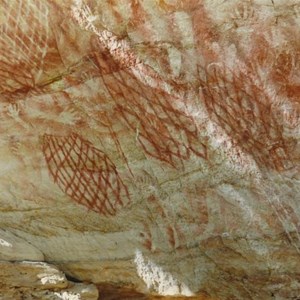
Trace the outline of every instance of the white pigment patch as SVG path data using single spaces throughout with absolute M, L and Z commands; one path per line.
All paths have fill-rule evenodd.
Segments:
M 2 239 L 0 239 L 0 246 L 8 247 L 12 247 L 12 244 Z
M 140 250 L 136 250 L 136 253 L 134 261 L 137 268 L 137 272 L 139 276 L 146 284 L 148 289 L 153 289 L 161 295 L 166 296 L 180 295 L 187 296 L 191 296 L 194 294 L 190 290 L 186 285 L 181 283 L 176 279 L 168 272 L 166 272 L 160 267 L 151 261 L 146 261 L 143 256 Z

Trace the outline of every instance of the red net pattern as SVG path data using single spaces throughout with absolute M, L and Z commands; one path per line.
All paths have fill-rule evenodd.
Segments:
M 174 167 L 186 160 L 190 158 L 192 154 L 202 158 L 207 158 L 207 147 L 205 141 L 199 137 L 199 130 L 193 117 L 185 113 L 183 109 L 175 107 L 179 102 L 182 106 L 183 101 L 163 91 L 158 88 L 154 88 L 143 83 L 128 70 L 119 70 L 118 72 L 103 76 L 106 89 L 116 104 L 115 108 L 117 113 L 124 124 L 134 132 L 137 140 L 145 153 Z
M 120 178 L 115 166 L 105 153 L 97 149 L 89 142 L 83 139 L 78 134 L 72 134 L 67 137 L 57 137 L 50 135 L 44 135 L 43 150 L 50 174 L 54 181 L 60 188 L 64 192 L 74 200 L 79 203 L 103 215 L 115 215 L 118 207 L 121 207 L 128 203 L 129 195 L 127 189 Z
M 272 100 L 266 89 L 253 79 L 253 73 L 246 74 L 242 72 L 234 73 L 224 67 L 216 64 L 207 70 L 207 79 L 201 83 L 203 97 L 208 111 L 213 118 L 227 133 L 231 137 L 245 150 L 252 155 L 259 164 L 278 171 L 286 170 L 293 167 L 293 160 L 291 154 L 295 145 L 292 139 L 288 140 L 283 135 L 284 128 L 272 110 Z
M 10 91 L 19 88 L 33 86 L 38 72 L 41 68 L 43 63 L 43 59 L 47 51 L 48 33 L 48 7 L 44 1 L 27 1 L 21 0 L 17 1 L 3 0 L 0 3 L 2 12 L 5 17 L 5 22 L 0 25 L 0 50 L 1 54 L 0 61 L 0 86 L 5 90 Z

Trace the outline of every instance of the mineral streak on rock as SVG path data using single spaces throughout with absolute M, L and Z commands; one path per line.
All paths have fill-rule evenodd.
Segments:
M 29 266 L 23 260 L 49 261 L 73 278 L 102 286 L 109 285 L 125 290 L 136 289 L 138 297 L 144 294 L 209 296 L 218 299 L 296 299 L 300 294 L 299 260 L 300 246 L 300 145 L 300 42 L 300 6 L 297 0 L 231 0 L 227 1 L 139 0 L 44 0 L 0 0 L 0 257 L 3 267 L 21 273 Z M 48 279 L 50 285 L 54 278 L 45 271 L 46 277 L 19 277 L 17 287 L 11 274 L 6 283 L 7 299 L 21 298 L 24 291 L 37 298 L 47 297 L 40 288 Z M 72 287 L 65 281 L 58 292 L 52 290 L 50 299 L 63 299 L 85 294 L 80 287 Z M 96 297 L 93 289 L 86 293 L 86 299 Z M 38 283 L 39 291 L 29 290 Z M 33 273 L 40 267 L 35 265 Z

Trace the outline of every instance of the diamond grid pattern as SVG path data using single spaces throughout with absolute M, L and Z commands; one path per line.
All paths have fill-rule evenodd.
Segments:
M 17 1 L 1 0 L 1 8 L 6 16 L 6 23 L 2 24 L 0 28 L 0 47 L 1 51 L 0 64 L 0 80 L 1 86 L 8 90 L 18 87 L 29 86 L 33 86 L 37 78 L 34 77 L 43 66 L 43 60 L 47 51 L 49 31 L 48 22 L 48 8 L 44 1 L 30 0 L 23 0 Z
M 89 142 L 83 139 L 78 134 L 72 134 L 67 137 L 58 137 L 50 135 L 44 135 L 43 150 L 50 174 L 54 181 L 60 188 L 63 191 L 75 201 L 103 215 L 115 215 L 118 206 L 124 206 L 129 199 L 129 195 L 126 187 L 120 178 L 116 168 L 106 154 L 96 148 Z
M 283 129 L 271 111 L 272 100 L 262 87 L 251 79 L 251 74 L 245 74 L 242 72 L 234 73 L 225 67 L 217 66 L 207 72 L 207 78 L 206 82 L 202 82 L 202 90 L 206 106 L 209 112 L 220 125 L 224 128 L 228 135 L 233 137 L 249 154 L 250 152 L 258 163 L 279 171 L 287 170 L 293 167 L 292 160 L 289 153 L 289 148 L 286 140 L 283 136 Z
M 205 159 L 207 156 L 207 146 L 204 139 L 199 138 L 199 130 L 193 118 L 180 109 L 176 108 L 177 98 L 157 89 L 146 86 L 128 70 L 119 70 L 118 72 L 103 76 L 103 80 L 106 88 L 111 98 L 115 101 L 116 109 L 122 120 L 131 130 L 138 133 L 137 139 L 143 150 L 148 155 L 165 162 L 173 167 L 177 166 L 178 162 L 189 159 L 192 154 Z M 177 139 L 179 135 L 182 139 Z

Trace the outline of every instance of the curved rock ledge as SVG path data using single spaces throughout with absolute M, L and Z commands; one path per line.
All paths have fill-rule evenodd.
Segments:
M 0 275 L 0 299 L 7 300 L 22 300 L 26 299 L 47 300 L 98 300 L 98 289 L 93 285 L 73 283 L 68 281 L 63 273 L 54 266 L 43 262 L 29 262 L 31 261 L 16 262 L 0 261 L 0 266 L 1 270 Z

